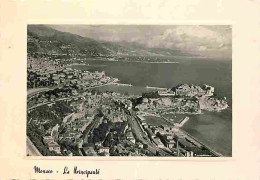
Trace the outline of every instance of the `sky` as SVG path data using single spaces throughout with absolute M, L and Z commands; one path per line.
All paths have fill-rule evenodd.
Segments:
M 92 38 L 96 40 L 115 42 L 120 42 L 124 41 L 129 42 L 134 42 L 150 48 L 165 48 L 177 50 L 180 50 L 184 52 L 193 53 L 203 56 L 212 57 L 217 57 L 231 59 L 232 51 L 232 31 L 231 26 L 227 25 L 159 25 L 49 25 L 53 28 L 60 31 L 73 33 L 82 36 Z

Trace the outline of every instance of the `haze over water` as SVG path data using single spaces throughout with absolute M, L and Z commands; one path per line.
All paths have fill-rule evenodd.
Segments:
M 232 61 L 220 61 L 201 59 L 176 58 L 177 63 L 170 64 L 158 63 L 123 62 L 102 61 L 92 60 L 85 61 L 85 63 L 92 66 L 74 66 L 74 68 L 92 71 L 99 70 L 97 71 L 105 70 L 106 75 L 118 78 L 121 83 L 130 83 L 135 87 L 113 87 L 111 86 L 99 88 L 102 90 L 127 91 L 132 94 L 140 94 L 144 91 L 148 91 L 144 87 L 148 85 L 149 86 L 163 87 L 170 88 L 179 84 L 185 84 L 183 83 L 198 85 L 207 84 L 215 87 L 216 94 L 221 97 L 227 97 L 230 108 L 220 113 L 214 112 L 205 112 L 200 115 L 192 115 L 190 119 L 182 128 L 199 140 L 225 156 L 232 156 Z M 91 65 L 97 65 L 96 67 Z M 104 66 L 98 66 L 100 65 L 106 65 Z

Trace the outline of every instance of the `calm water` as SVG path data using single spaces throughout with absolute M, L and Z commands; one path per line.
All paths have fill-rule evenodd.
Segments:
M 132 94 L 140 94 L 144 91 L 148 91 L 145 86 L 150 86 L 165 87 L 169 88 L 184 83 L 200 85 L 205 83 L 214 86 L 217 95 L 227 97 L 228 102 L 230 107 L 232 107 L 232 65 L 231 61 L 214 61 L 199 59 L 176 59 L 176 61 L 180 63 L 168 64 L 159 63 L 157 64 L 152 63 L 126 62 L 113 62 L 89 60 L 85 62 L 91 66 L 74 66 L 74 68 L 92 71 L 99 70 L 104 70 L 107 76 L 118 77 L 121 83 L 130 83 L 136 87 L 122 87 L 112 86 L 102 87 L 101 90 L 113 90 L 121 92 L 125 92 L 126 91 Z M 183 129 L 198 139 L 211 147 L 226 156 L 232 156 L 232 112 L 230 108 L 220 113 L 204 112 L 204 114 L 191 116 L 190 120 L 183 126 Z

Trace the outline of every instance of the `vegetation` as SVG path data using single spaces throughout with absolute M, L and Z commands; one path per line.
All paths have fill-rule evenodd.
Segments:
M 32 120 L 36 119 L 39 123 L 43 124 L 45 130 L 47 130 L 52 127 L 53 127 L 57 124 L 60 124 L 61 122 L 61 118 L 60 118 L 51 111 L 49 109 L 47 105 L 42 106 L 38 107 L 37 106 L 36 110 L 35 110 L 28 114 L 27 120 L 28 119 L 32 119 Z
M 97 129 L 96 127 L 93 131 L 92 140 L 91 138 L 90 142 L 94 143 L 102 141 L 100 142 L 103 142 L 104 141 L 109 130 L 109 126 L 108 123 L 103 123 L 99 125 Z
M 64 153 L 65 148 L 68 152 L 69 149 L 73 154 L 75 156 L 80 156 L 79 151 L 79 149 L 76 143 L 74 143 L 71 141 L 65 140 L 60 142 L 61 148 L 61 152 Z M 67 154 L 62 154 L 65 155 Z
M 159 133 L 155 134 L 159 137 L 161 141 L 164 145 L 165 146 L 167 146 L 168 141 L 166 135 L 162 135 Z
M 152 91 L 154 92 L 146 92 L 142 94 L 142 97 L 145 98 L 160 98 L 160 96 L 157 91 Z
M 42 140 L 42 136 L 44 136 L 44 131 L 40 129 L 36 126 L 32 124 L 28 124 L 27 127 L 27 135 L 43 156 L 58 156 L 58 154 L 56 152 L 52 151 L 49 150 L 44 144 Z
M 72 111 L 70 107 L 65 103 L 61 101 L 57 101 L 53 106 L 52 104 L 51 110 L 55 112 L 55 114 L 56 114 L 61 118 L 65 117 L 67 113 L 68 114 L 72 113 Z

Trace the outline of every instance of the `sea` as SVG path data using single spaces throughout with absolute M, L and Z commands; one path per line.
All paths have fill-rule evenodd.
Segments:
M 98 88 L 101 91 L 113 91 L 135 95 L 140 95 L 144 92 L 154 90 L 145 88 L 146 86 L 170 88 L 184 83 L 198 85 L 207 84 L 215 87 L 215 93 L 220 97 L 226 97 L 228 102 L 229 108 L 221 112 L 211 112 L 203 111 L 203 114 L 197 115 L 190 115 L 189 121 L 185 123 L 182 129 L 200 141 L 226 157 L 232 157 L 232 60 L 223 60 L 200 58 L 193 58 L 177 57 L 173 59 L 175 63 L 152 63 L 112 61 L 91 59 L 84 60 L 85 65 L 75 65 L 71 68 L 92 71 L 105 71 L 106 75 L 118 78 L 122 84 L 123 83 L 132 84 L 132 87 L 111 85 Z

